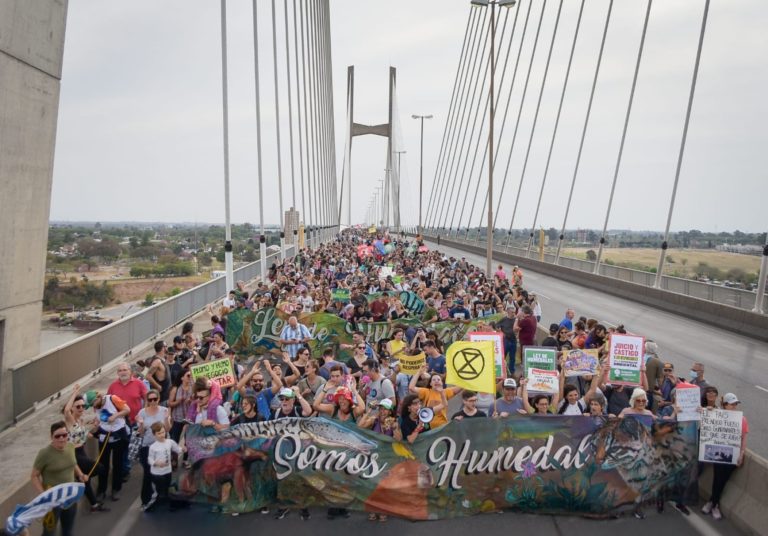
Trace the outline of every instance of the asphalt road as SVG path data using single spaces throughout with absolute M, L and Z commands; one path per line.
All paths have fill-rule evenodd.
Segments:
M 609 326 L 623 324 L 628 331 L 642 335 L 657 342 L 662 360 L 672 362 L 678 376 L 687 376 L 690 367 L 696 360 L 705 364 L 705 380 L 718 388 L 721 396 L 728 392 L 735 393 L 741 402 L 741 408 L 749 422 L 748 448 L 768 459 L 768 414 L 762 416 L 757 409 L 768 403 L 768 343 L 736 334 L 705 323 L 695 321 L 617 297 L 526 270 L 523 281 L 525 289 L 537 293 L 542 309 L 542 323 L 546 326 L 562 319 L 567 308 L 573 307 L 577 315 L 597 319 Z M 466 256 L 469 262 L 485 266 L 485 257 L 442 246 L 437 249 L 451 256 Z M 435 248 L 437 244 L 431 243 L 430 247 Z
M 421 535 L 435 530 L 442 536 L 506 533 L 512 530 L 516 533 L 540 536 L 579 536 L 586 534 L 593 536 L 645 536 L 649 534 L 701 535 L 710 536 L 735 536 L 741 534 L 727 519 L 717 522 L 695 510 L 688 516 L 681 515 L 668 504 L 664 513 L 658 514 L 652 506 L 645 507 L 646 519 L 637 521 L 630 513 L 608 520 L 587 519 L 575 516 L 536 515 L 506 512 L 502 514 L 492 513 L 469 517 L 427 522 L 413 522 L 392 518 L 385 523 L 367 521 L 367 513 L 353 511 L 349 519 L 326 520 L 325 509 L 311 509 L 311 520 L 302 521 L 295 511 L 282 520 L 273 519 L 274 507 L 268 515 L 253 513 L 235 517 L 210 513 L 206 505 L 194 505 L 188 509 L 169 512 L 164 509 L 146 513 L 140 511 L 138 498 L 141 478 L 141 467 L 134 467 L 131 479 L 124 488 L 120 501 L 107 504 L 112 510 L 107 513 L 90 513 L 82 506 L 75 527 L 76 534 L 108 536 L 157 535 L 244 534 L 282 534 L 324 536 L 339 536 L 364 532 L 368 536 L 390 534 Z M 33 528 L 32 534 L 39 534 L 39 526 Z

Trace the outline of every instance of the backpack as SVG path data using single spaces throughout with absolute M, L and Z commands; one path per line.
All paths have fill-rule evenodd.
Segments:
M 569 406 L 567 400 L 563 400 L 560 404 L 560 407 L 557 412 L 558 415 L 562 415 Z M 581 414 L 585 413 L 587 408 L 580 398 L 577 402 L 577 406 L 578 406 Z

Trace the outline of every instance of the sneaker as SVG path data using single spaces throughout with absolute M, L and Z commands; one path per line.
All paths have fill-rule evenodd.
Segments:
M 110 509 L 104 506 L 104 504 L 100 502 L 93 504 L 90 509 L 91 513 L 98 512 L 105 512 L 105 513 L 110 511 Z
M 634 511 L 634 517 L 640 520 L 645 519 L 645 515 L 643 511 L 639 509 L 638 509 Z
M 150 498 L 150 499 L 147 503 L 142 506 L 142 510 L 146 512 L 146 511 L 150 511 L 156 502 L 156 497 L 154 496 Z
M 710 514 L 712 510 L 713 506 L 712 502 L 710 501 L 709 501 L 701 508 L 701 512 L 706 515 Z
M 300 515 L 301 519 L 304 521 L 305 521 L 309 520 L 311 516 L 309 511 L 307 510 L 309 509 L 302 509 Z
M 278 509 L 276 515 L 275 513 L 274 519 L 279 520 L 284 519 L 287 515 L 289 513 L 289 509 L 285 508 L 280 508 L 282 509 Z
M 722 515 L 720 511 L 719 506 L 713 506 L 711 511 L 712 517 L 716 520 L 720 520 L 722 519 Z
M 674 505 L 676 510 L 682 514 L 687 516 L 690 515 L 690 511 L 687 506 L 682 503 L 676 501 Z
M 260 509 L 260 513 L 264 515 L 271 513 L 268 507 L 263 507 Z

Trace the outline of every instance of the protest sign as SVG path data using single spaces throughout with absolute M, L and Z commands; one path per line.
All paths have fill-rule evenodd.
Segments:
M 419 369 L 425 364 L 425 354 L 422 352 L 413 356 L 400 353 L 397 358 L 399 362 L 401 372 L 409 376 L 418 373 Z
M 348 289 L 335 289 L 331 291 L 331 300 L 335 302 L 335 301 L 339 301 L 345 303 L 349 302 L 350 300 L 351 291 Z
M 681 384 L 676 385 L 675 392 L 675 403 L 679 409 L 676 417 L 679 422 L 688 421 L 701 421 L 701 404 L 701 392 L 698 386 L 691 384 Z
M 390 276 L 394 276 L 394 271 L 392 267 L 390 266 L 382 266 L 379 271 L 379 278 L 381 279 L 385 279 Z
M 741 411 L 734 411 L 718 409 L 707 409 L 702 412 L 700 424 L 699 461 L 727 464 L 737 464 L 740 456 L 742 433 L 743 415 Z
M 523 348 L 523 361 L 524 375 L 528 377 L 528 371 L 532 368 L 536 368 L 542 370 L 556 370 L 557 349 L 549 347 L 539 347 L 527 346 Z
M 202 377 L 217 381 L 221 387 L 231 387 L 236 384 L 234 370 L 231 362 L 229 358 L 224 358 L 191 366 L 192 379 L 195 380 L 200 377 Z
M 625 335 L 615 333 L 611 335 L 610 343 L 609 364 L 610 368 L 609 377 L 609 382 L 613 384 L 622 385 L 632 385 L 637 386 L 641 385 L 641 369 L 643 364 L 644 352 L 644 338 L 639 336 Z
M 467 335 L 470 341 L 490 341 L 494 343 L 495 371 L 497 379 L 506 377 L 506 368 L 504 365 L 504 357 L 503 336 L 501 333 L 493 332 L 469 332 Z
M 208 505 L 211 497 L 221 497 L 219 507 L 244 514 L 278 502 L 284 508 L 330 507 L 381 513 L 413 520 L 444 519 L 509 509 L 545 513 L 604 515 L 614 513 L 634 497 L 653 497 L 687 485 L 696 468 L 696 423 L 681 423 L 671 428 L 660 422 L 647 427 L 635 419 L 578 418 L 554 415 L 547 418 L 519 416 L 513 419 L 465 419 L 419 434 L 414 443 L 398 442 L 387 436 L 330 418 L 291 418 L 237 425 L 213 434 L 199 425 L 190 425 L 185 439 L 192 468 L 180 469 L 177 497 Z M 230 486 L 231 493 L 222 494 L 222 486 Z
M 535 368 L 528 369 L 528 378 L 527 391 L 530 393 L 555 394 L 559 392 L 559 376 L 557 371 L 543 370 Z
M 494 346 L 492 341 L 480 341 L 476 342 L 458 341 L 450 345 L 446 353 L 446 383 L 481 393 L 495 394 L 495 385 Z
M 590 375 L 594 375 L 599 364 L 599 354 L 597 349 L 574 349 L 565 353 L 564 369 L 566 377 Z

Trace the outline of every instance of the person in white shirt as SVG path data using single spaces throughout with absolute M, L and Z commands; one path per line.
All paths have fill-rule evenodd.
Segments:
M 174 440 L 167 438 L 167 433 L 165 428 L 162 423 L 156 422 L 150 426 L 156 441 L 149 446 L 148 461 L 150 467 L 152 482 L 157 493 L 157 497 L 152 499 L 145 509 L 146 511 L 152 508 L 152 506 L 158 502 L 165 502 L 169 505 L 169 509 L 173 509 L 168 498 L 168 490 L 170 486 L 172 477 L 172 453 L 180 454 L 182 450 Z
M 314 311 L 315 302 L 311 296 L 305 288 L 301 293 L 299 301 L 302 306 L 302 311 L 305 313 L 310 313 Z
M 222 305 L 229 310 L 233 310 L 237 306 L 236 293 L 233 289 L 224 300 Z

